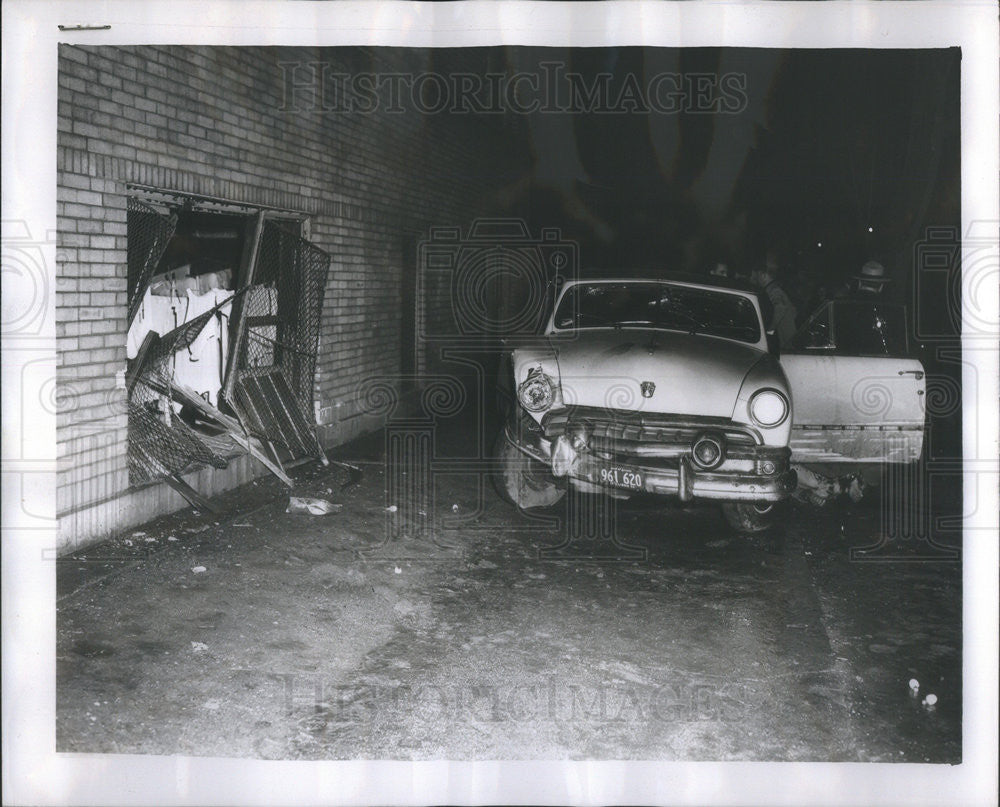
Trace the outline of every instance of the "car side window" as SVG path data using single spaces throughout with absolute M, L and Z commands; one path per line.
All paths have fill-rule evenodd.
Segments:
M 906 320 L 905 307 L 866 300 L 841 300 L 833 303 L 833 316 L 835 351 L 836 355 L 863 356 L 891 356 L 902 357 L 907 355 Z

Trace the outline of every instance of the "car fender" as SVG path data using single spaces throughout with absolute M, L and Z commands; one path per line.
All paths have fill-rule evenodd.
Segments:
M 794 414 L 794 405 L 788 380 L 778 359 L 771 354 L 763 354 L 759 360 L 750 368 L 743 380 L 732 414 L 733 421 L 750 425 L 760 434 L 765 445 L 774 446 L 788 446 Z M 756 424 L 750 416 L 749 409 L 750 398 L 760 389 L 775 389 L 787 398 L 789 405 L 789 412 L 783 422 L 772 428 L 764 428 Z

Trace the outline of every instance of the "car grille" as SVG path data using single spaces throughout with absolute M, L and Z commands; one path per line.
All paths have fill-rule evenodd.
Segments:
M 730 458 L 753 456 L 755 447 L 763 444 L 760 435 L 753 429 L 724 418 L 702 418 L 587 407 L 572 407 L 548 413 L 543 419 L 542 425 L 546 438 L 553 439 L 577 426 L 585 426 L 590 436 L 590 446 L 593 451 L 640 457 L 675 457 L 689 452 L 694 438 L 702 431 L 712 431 L 724 434 L 727 445 L 727 454 Z

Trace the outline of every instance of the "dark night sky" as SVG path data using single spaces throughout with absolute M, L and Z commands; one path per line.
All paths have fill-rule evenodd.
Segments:
M 532 158 L 529 192 L 514 198 L 509 212 L 525 214 L 537 226 L 560 226 L 580 243 L 585 262 L 606 268 L 655 266 L 697 271 L 720 259 L 745 269 L 762 259 L 766 249 L 775 249 L 789 273 L 798 268 L 832 283 L 855 272 L 868 256 L 882 260 L 904 294 L 912 268 L 911 249 L 927 225 L 958 225 L 960 146 L 958 102 L 960 56 L 958 50 L 862 50 L 662 49 L 636 48 L 575 50 L 507 48 L 507 70 L 539 71 L 543 61 L 559 61 L 586 78 L 610 71 L 614 87 L 632 73 L 644 84 L 657 73 L 745 74 L 746 104 L 737 114 L 658 112 L 532 114 L 525 116 Z

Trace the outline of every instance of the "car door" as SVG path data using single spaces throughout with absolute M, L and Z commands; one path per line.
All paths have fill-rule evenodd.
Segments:
M 791 440 L 792 462 L 804 463 L 914 462 L 920 457 L 923 443 L 925 384 L 924 369 L 918 360 L 909 356 L 907 346 L 905 308 L 872 300 L 831 300 L 814 313 L 798 333 L 791 348 L 780 357 L 790 384 L 793 407 L 793 422 Z

